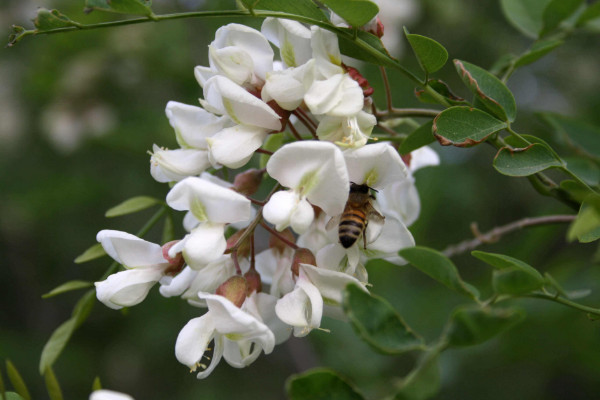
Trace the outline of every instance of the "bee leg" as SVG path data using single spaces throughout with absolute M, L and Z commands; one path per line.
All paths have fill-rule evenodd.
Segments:
M 366 244 L 367 246 L 366 239 L 367 241 L 366 236 L 366 231 L 368 224 L 368 222 L 365 222 L 365 227 L 362 233 L 363 239 L 364 248 L 366 251 Z

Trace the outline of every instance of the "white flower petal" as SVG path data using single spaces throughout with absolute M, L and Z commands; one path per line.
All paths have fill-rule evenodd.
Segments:
M 182 295 L 185 299 L 194 301 L 198 300 L 198 292 L 214 293 L 218 287 L 229 278 L 235 274 L 235 267 L 230 255 L 222 255 L 221 257 L 198 270 L 187 291 Z
M 343 117 L 352 116 L 361 111 L 364 105 L 364 96 L 362 90 L 356 81 L 351 78 L 348 74 L 337 74 L 325 80 L 314 81 L 304 97 L 304 101 L 312 113 L 318 115 L 324 114 Z
M 226 114 L 234 121 L 238 124 L 255 126 L 270 130 L 277 131 L 281 129 L 281 124 L 279 115 L 268 105 L 226 77 L 217 75 L 207 81 L 204 87 L 204 97 L 207 102 L 217 109 Z
M 431 166 L 436 166 L 440 164 L 439 155 L 432 149 L 428 146 L 424 146 L 410 153 L 411 159 L 409 168 L 412 173 L 419 169 L 424 167 Z
M 193 269 L 197 270 L 220 258 L 223 254 L 226 248 L 226 240 L 224 236 L 224 224 L 203 223 L 196 228 L 190 233 L 188 238 L 185 243 L 183 254 L 187 264 Z
M 200 86 L 203 88 L 207 80 L 216 75 L 216 72 L 211 69 L 212 68 L 201 66 L 196 66 L 194 70 L 194 75 Z
M 412 177 L 410 175 L 409 178 L 389 185 L 377 194 L 377 201 L 380 205 L 385 215 L 389 215 L 400 220 L 407 226 L 412 225 L 417 219 L 420 213 L 420 199 Z
M 110 275 L 105 281 L 95 282 L 97 296 L 98 300 L 110 308 L 117 309 L 136 305 L 143 301 L 154 284 L 160 280 L 163 275 L 164 270 L 168 264 L 148 268 L 127 270 Z
M 341 63 L 341 54 L 339 49 L 337 36 L 333 33 L 315 26 L 311 26 L 311 32 L 312 34 L 311 39 L 312 57 L 318 60 L 325 60 L 330 63 L 339 66 Z
M 395 149 L 387 143 L 379 143 L 375 144 L 370 144 L 357 149 L 349 149 L 344 152 L 344 156 L 347 167 L 350 180 L 355 183 L 360 184 L 364 183 L 374 189 L 382 189 L 389 185 L 401 180 L 406 179 L 408 175 L 407 168 Z
M 275 309 L 277 316 L 285 323 L 294 327 L 294 336 L 300 337 L 305 336 L 313 329 L 319 327 L 321 321 L 323 305 L 323 300 L 317 288 L 304 276 L 300 276 L 297 281 L 295 289 L 278 300 Z
M 151 266 L 168 262 L 162 256 L 162 247 L 156 244 L 146 241 L 128 233 L 114 230 L 102 230 L 97 235 L 97 241 L 101 243 L 108 255 L 121 264 L 129 268 Z
M 212 314 L 209 312 L 201 317 L 191 319 L 182 329 L 179 333 L 176 341 L 175 350 L 175 354 L 178 361 L 193 370 L 196 370 L 196 364 L 201 362 L 203 354 L 206 352 L 208 346 L 215 334 L 215 325 Z M 212 360 L 211 364 L 216 361 Z
M 251 212 L 251 204 L 248 199 L 232 190 L 223 187 L 203 179 L 194 177 L 188 177 L 175 185 L 168 194 L 166 200 L 169 206 L 177 210 L 183 211 L 190 210 L 199 221 L 209 221 L 217 223 L 228 223 L 242 221 L 249 219 Z
M 349 284 L 353 283 L 360 287 L 363 291 L 368 292 L 364 284 L 352 276 L 344 273 L 316 267 L 308 264 L 300 264 L 300 267 L 304 272 L 313 284 L 317 287 L 323 298 L 329 305 L 340 305 L 342 301 L 344 288 Z
M 415 242 L 413 236 L 403 223 L 392 217 L 387 217 L 382 231 L 377 240 L 368 245 L 368 250 L 386 253 L 396 253 L 401 249 L 414 246 Z
M 165 111 L 171 126 L 175 129 L 177 142 L 182 148 L 190 147 L 198 149 L 206 149 L 207 147 L 205 139 L 213 135 L 224 128 L 231 125 L 232 122 L 226 117 L 219 117 L 199 107 L 189 105 L 173 101 L 167 103 Z
M 254 68 L 253 60 L 247 52 L 238 47 L 230 46 L 218 49 L 211 45 L 209 45 L 209 61 L 211 69 L 215 71 L 219 74 L 224 75 L 240 86 L 252 81 Z
M 167 280 L 164 279 L 165 277 L 160 281 L 161 285 L 159 289 L 161 295 L 168 298 L 169 297 L 179 296 L 183 294 L 190 286 L 195 278 L 198 272 L 192 269 L 187 265 L 179 274 Z
M 161 182 L 166 182 L 179 181 L 189 176 L 199 175 L 211 165 L 208 159 L 208 152 L 203 150 L 187 149 L 165 150 L 154 145 L 151 160 L 151 174 L 156 181 Z
M 219 164 L 231 168 L 240 168 L 248 162 L 254 153 L 262 144 L 267 135 L 267 131 L 263 128 L 253 126 L 238 125 L 224 129 L 211 138 L 207 139 L 209 146 L 209 153 L 211 160 L 214 165 Z
M 279 232 L 289 226 L 291 217 L 291 216 L 299 200 L 298 196 L 291 191 L 279 191 L 273 194 L 263 209 L 263 216 L 265 220 L 274 225 Z
M 210 363 L 206 369 L 201 371 L 196 375 L 197 379 L 203 379 L 209 376 L 220 361 L 222 357 L 224 349 L 224 337 L 218 334 L 214 336 L 214 348 L 212 356 L 210 359 Z
M 303 64 L 309 60 L 312 56 L 311 39 L 311 31 L 299 22 L 285 19 L 266 18 L 261 27 L 261 31 L 266 37 L 270 41 L 280 49 L 280 56 L 284 63 L 289 67 L 295 67 Z
M 134 400 L 134 398 L 126 394 L 110 390 L 101 389 L 95 391 L 90 394 L 89 400 Z
M 278 299 L 278 297 L 264 293 L 258 293 L 254 292 L 244 304 L 244 308 L 249 307 L 247 308 L 253 307 L 251 312 L 249 308 L 247 311 L 254 315 L 257 313 L 260 317 L 263 323 L 265 323 L 274 334 L 276 345 L 283 343 L 290 337 L 292 331 L 291 327 L 280 320 L 275 311 L 275 307 Z

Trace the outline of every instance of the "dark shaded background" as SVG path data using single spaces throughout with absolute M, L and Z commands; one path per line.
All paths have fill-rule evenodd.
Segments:
M 70 279 L 97 280 L 109 264 L 106 258 L 79 266 L 72 260 L 95 241 L 96 231 L 106 228 L 136 232 L 152 214 L 152 210 L 116 219 L 104 219 L 105 210 L 131 196 L 144 194 L 164 198 L 168 187 L 151 179 L 147 152 L 154 143 L 173 148 L 177 143 L 163 111 L 168 100 L 193 104 L 202 93 L 193 76 L 194 65 L 207 65 L 207 48 L 218 26 L 232 21 L 217 18 L 209 20 L 185 20 L 29 38 L 13 48 L 0 50 L 0 297 L 0 358 L 10 358 L 20 370 L 36 398 L 46 398 L 43 381 L 37 372 L 40 351 L 53 330 L 68 317 L 79 292 L 42 301 L 41 295 Z M 104 387 L 126 392 L 138 399 L 277 399 L 284 398 L 285 377 L 314 366 L 330 366 L 349 377 L 370 399 L 389 394 L 389 383 L 408 372 L 415 362 L 415 354 L 393 357 L 374 354 L 344 323 L 328 320 L 323 325 L 333 333 L 313 332 L 308 338 L 291 340 L 244 370 L 231 369 L 224 361 L 207 380 L 198 381 L 174 358 L 174 342 L 181 327 L 199 312 L 176 299 L 163 299 L 154 289 L 144 303 L 121 314 L 97 303 L 90 318 L 75 335 L 54 368 L 67 399 L 86 399 L 95 376 L 100 376 Z M 516 328 L 481 346 L 445 352 L 441 357 L 442 389 L 438 399 L 591 399 L 600 394 L 600 342 L 598 322 L 590 322 L 584 314 L 556 304 L 530 300 L 515 301 L 527 310 L 528 318 Z M 483 231 L 528 216 L 573 212 L 553 199 L 539 197 L 524 179 L 512 179 L 497 174 L 491 166 L 493 148 L 451 149 L 436 146 L 444 167 L 424 169 L 416 174 L 423 208 L 420 219 L 412 228 L 417 243 L 439 249 L 470 237 L 469 223 L 476 220 Z M 600 126 L 600 56 L 597 35 L 576 35 L 564 46 L 542 60 L 517 72 L 509 82 L 519 106 L 516 130 L 554 139 L 533 112 L 546 109 L 578 117 Z M 522 52 L 531 43 L 506 22 L 496 1 L 460 0 L 426 1 L 419 2 L 419 13 L 404 21 L 411 32 L 433 37 L 447 47 L 451 58 L 460 58 L 488 69 L 501 54 Z M 597 246 L 565 243 L 566 226 L 529 228 L 481 249 L 520 258 L 542 271 L 548 271 L 568 289 L 590 288 L 594 293 L 581 302 L 600 305 L 599 269 L 592 259 Z M 373 292 L 386 297 L 414 329 L 431 341 L 438 336 L 451 310 L 466 300 L 413 269 L 373 261 L 368 267 Z M 35 14 L 36 7 L 57 8 L 76 21 L 89 22 L 113 18 L 98 12 L 83 16 L 83 1 L 5 1 L 0 4 L 0 26 L 27 23 Z M 489 293 L 490 268 L 466 254 L 454 259 L 465 279 Z M 216 7 L 232 8 L 234 2 L 154 1 L 157 13 Z M 395 106 L 418 106 L 410 82 L 390 72 Z M 466 96 L 450 62 L 437 75 Z M 377 68 L 365 65 L 360 69 L 376 89 L 382 87 Z M 418 66 L 408 51 L 402 52 L 405 64 L 416 71 Z M 160 226 L 149 234 L 148 240 L 159 241 Z M 233 20 L 258 28 L 259 20 Z M 380 106 L 384 106 L 381 89 L 373 95 Z

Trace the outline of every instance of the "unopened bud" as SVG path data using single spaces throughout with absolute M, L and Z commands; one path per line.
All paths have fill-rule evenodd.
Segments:
M 245 300 L 247 296 L 248 288 L 248 284 L 245 278 L 239 275 L 235 275 L 230 278 L 219 286 L 216 290 L 216 294 L 225 297 L 238 307 L 241 307 Z
M 412 154 L 410 153 L 406 153 L 408 154 L 401 155 L 401 157 L 403 161 L 407 167 L 410 167 L 411 162 L 412 158 Z
M 376 18 L 376 26 L 368 32 L 372 33 L 379 38 L 383 37 L 384 33 L 384 26 L 382 22 L 379 17 L 378 15 Z
M 251 295 L 255 291 L 258 293 L 262 291 L 262 287 L 261 276 L 255 269 L 251 269 L 243 275 L 246 280 L 248 285 L 248 289 L 247 296 Z
M 291 113 L 291 111 L 283 109 L 275 100 L 270 100 L 270 101 L 266 103 L 279 115 L 281 122 L 282 126 L 281 131 L 283 131 L 284 130 Z
M 295 252 L 291 268 L 292 272 L 295 276 L 299 276 L 299 264 L 305 264 L 316 265 L 316 258 L 310 250 L 306 248 L 298 248 Z
M 241 194 L 248 196 L 253 195 L 258 189 L 262 181 L 263 176 L 265 171 L 256 169 L 250 169 L 246 171 L 238 174 L 237 174 L 234 180 L 233 186 L 234 190 Z
M 363 77 L 359 71 L 355 68 L 344 65 L 343 66 L 346 70 L 351 78 L 356 81 L 363 90 L 364 97 L 368 97 L 373 94 L 374 90 L 370 85 L 367 79 Z
M 271 234 L 269 240 L 269 248 L 274 249 L 272 250 L 281 254 L 288 248 L 289 248 L 287 244 L 276 235 Z M 287 228 L 278 234 L 292 243 L 295 243 L 295 238 L 293 234 L 289 228 Z
M 162 246 L 162 250 L 163 258 L 169 263 L 169 267 L 166 268 L 164 272 L 167 275 L 175 275 L 181 271 L 185 262 L 185 261 L 181 252 L 177 253 L 175 257 L 170 257 L 168 253 L 171 248 L 180 241 L 170 241 Z
M 237 245 L 238 242 L 242 235 L 245 233 L 246 229 L 241 229 L 228 238 L 227 241 L 226 253 L 230 253 L 232 248 Z M 249 256 L 250 252 L 250 245 L 249 240 L 245 240 L 245 241 L 241 243 L 237 250 L 238 257 L 244 258 Z

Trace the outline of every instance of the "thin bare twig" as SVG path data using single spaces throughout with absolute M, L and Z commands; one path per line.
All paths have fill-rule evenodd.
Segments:
M 503 235 L 531 226 L 571 222 L 576 219 L 576 215 L 550 215 L 552 216 L 530 217 L 515 221 L 506 225 L 495 228 L 483 234 L 479 232 L 476 224 L 471 224 L 471 229 L 476 237 L 470 240 L 466 240 L 457 244 L 449 246 L 441 252 L 446 256 L 451 257 L 473 250 L 483 244 L 497 242 Z
M 261 226 L 266 230 L 283 242 L 288 246 L 295 250 L 299 249 L 299 246 L 298 246 L 294 243 L 290 241 L 278 232 L 269 226 L 263 221 L 260 222 Z
M 390 86 L 386 70 L 383 66 L 379 67 L 381 73 L 384 87 L 385 90 L 387 107 L 388 112 L 391 112 L 393 108 L 392 102 L 392 98 Z

